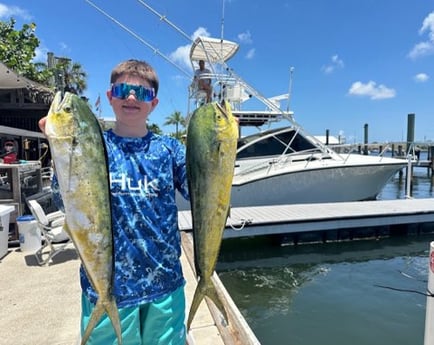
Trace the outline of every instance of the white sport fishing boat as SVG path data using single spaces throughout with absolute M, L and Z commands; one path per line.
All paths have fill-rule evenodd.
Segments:
M 204 60 L 211 71 L 207 74 L 202 74 L 200 78 L 211 78 L 213 82 L 214 100 L 227 99 L 231 104 L 234 115 L 238 117 L 241 131 L 247 126 L 260 128 L 266 124 L 288 121 L 290 125 L 263 131 L 239 138 L 231 198 L 231 207 L 237 207 L 303 203 L 339 202 L 375 199 L 389 179 L 407 164 L 406 160 L 380 156 L 371 156 L 351 153 L 345 154 L 338 153 L 323 144 L 313 136 L 309 135 L 294 119 L 292 111 L 282 111 L 277 102 L 286 96 L 267 99 L 233 72 L 225 63 L 238 51 L 238 44 L 225 40 L 199 36 L 192 45 L 190 52 L 190 59 L 194 70 L 199 60 Z M 189 92 L 189 113 L 205 102 L 205 93 L 197 90 L 196 83 L 192 83 Z M 254 98 L 264 105 L 265 111 L 241 110 L 241 104 Z M 178 198 L 178 205 L 181 210 L 190 208 L 188 203 Z
M 260 127 L 287 121 L 289 125 L 240 138 L 231 195 L 231 206 L 236 207 L 284 204 L 355 201 L 375 199 L 390 178 L 407 164 L 407 160 L 354 154 L 340 154 L 334 151 L 309 134 L 294 120 L 293 113 L 289 108 L 285 111 L 280 108 L 279 101 L 287 98 L 289 103 L 289 94 L 270 98 L 266 98 L 243 80 L 225 63 L 238 52 L 238 44 L 221 38 L 199 37 L 192 42 L 190 53 L 190 60 L 193 71 L 197 69 L 199 60 L 206 61 L 211 73 L 201 74 L 199 78 L 211 79 L 213 83 L 213 101 L 225 99 L 230 102 L 234 115 L 238 117 L 241 134 L 244 127 Z M 148 47 L 171 63 L 190 78 L 191 72 L 187 72 L 149 43 L 90 1 L 86 1 L 93 7 L 142 42 Z M 206 93 L 197 89 L 197 79 L 189 88 L 189 102 L 188 115 L 206 101 Z M 185 38 L 190 39 L 188 35 L 143 1 L 140 1 L 146 8 L 178 32 Z M 244 110 L 244 103 L 256 99 L 265 110 Z M 189 209 L 190 205 L 181 197 L 176 198 L 180 210 Z

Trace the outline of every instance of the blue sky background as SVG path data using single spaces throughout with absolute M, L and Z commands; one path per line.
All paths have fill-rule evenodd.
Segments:
M 332 136 L 343 135 L 348 142 L 363 142 L 363 124 L 369 124 L 369 141 L 398 141 L 407 139 L 407 114 L 416 113 L 416 141 L 434 140 L 434 0 L 260 0 L 225 0 L 223 21 L 223 0 L 187 0 L 183 1 L 151 0 L 145 2 L 192 37 L 199 34 L 220 38 L 224 21 L 224 38 L 240 43 L 239 53 L 227 63 L 246 81 L 268 98 L 288 92 L 290 66 L 294 67 L 292 96 L 290 104 L 296 119 L 309 133 L 322 136 L 328 128 Z M 155 122 L 166 132 L 173 132 L 174 128 L 162 125 L 166 117 L 178 110 L 185 115 L 187 108 L 187 88 L 191 80 L 171 64 L 96 10 L 84 0 L 66 1 L 62 0 L 14 1 L 0 0 L 0 20 L 6 20 L 12 16 L 17 20 L 16 29 L 20 29 L 23 23 L 36 22 L 36 33 L 41 42 L 37 59 L 46 61 L 46 52 L 51 51 L 57 56 L 66 56 L 81 64 L 89 75 L 87 95 L 92 105 L 101 94 L 103 118 L 113 118 L 113 113 L 105 97 L 111 69 L 121 60 L 132 58 L 148 60 L 157 70 L 160 78 L 159 105 L 151 115 L 150 122 Z M 190 72 L 192 67 L 186 63 L 189 41 L 149 11 L 137 0 L 110 1 L 94 0 L 95 4 L 132 30 L 162 53 Z

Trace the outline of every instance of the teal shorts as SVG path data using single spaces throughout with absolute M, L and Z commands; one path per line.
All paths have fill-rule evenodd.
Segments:
M 144 304 L 133 307 L 119 308 L 119 312 L 121 323 L 123 345 L 185 345 L 186 341 L 185 318 L 185 303 L 184 288 L 182 287 L 174 291 L 173 293 L 151 303 Z M 117 339 L 112 325 L 110 320 L 105 313 L 92 332 L 86 345 L 118 345 Z M 95 305 L 89 301 L 82 293 L 82 307 L 81 334 L 83 334 Z

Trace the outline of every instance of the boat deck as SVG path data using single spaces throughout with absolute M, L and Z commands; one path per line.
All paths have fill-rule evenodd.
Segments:
M 230 217 L 227 222 L 223 238 L 247 237 L 251 236 L 280 234 L 287 234 L 305 232 L 328 230 L 382 226 L 405 224 L 427 223 L 434 222 L 434 198 L 420 199 L 378 200 L 373 201 L 303 204 L 232 208 Z M 179 229 L 187 231 L 192 229 L 191 211 L 179 211 Z

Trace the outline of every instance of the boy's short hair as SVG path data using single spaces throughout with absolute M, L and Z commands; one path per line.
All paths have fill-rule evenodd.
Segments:
M 147 81 L 154 90 L 156 95 L 158 94 L 159 80 L 155 70 L 152 66 L 145 61 L 138 60 L 134 59 L 130 59 L 122 62 L 117 65 L 112 71 L 110 81 L 111 84 L 115 83 L 119 78 L 125 75 L 134 75 Z

